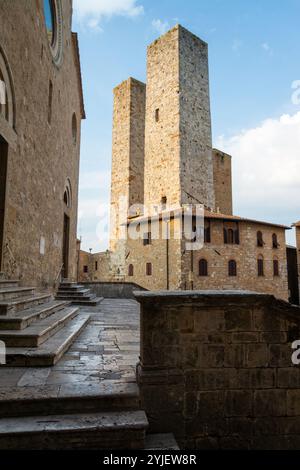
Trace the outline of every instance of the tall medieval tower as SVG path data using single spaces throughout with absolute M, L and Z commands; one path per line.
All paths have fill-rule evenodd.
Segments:
M 126 250 L 126 242 L 120 235 L 120 230 L 124 231 L 127 218 L 129 214 L 129 209 L 132 205 L 143 204 L 144 196 L 144 143 L 145 121 L 145 106 L 146 88 L 145 84 L 132 78 L 129 78 L 114 89 L 113 141 L 112 150 L 111 206 L 110 235 L 110 248 L 112 255 L 111 271 L 115 274 L 122 276 L 125 262 Z
M 208 49 L 207 44 L 181 26 L 177 25 L 149 46 L 147 62 L 147 87 L 145 133 L 145 205 L 159 205 L 165 202 L 169 205 L 196 204 L 201 203 L 210 208 L 214 208 L 215 201 L 214 194 L 210 103 L 209 94 Z

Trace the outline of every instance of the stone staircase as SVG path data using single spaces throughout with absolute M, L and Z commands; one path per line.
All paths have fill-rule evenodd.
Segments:
M 99 304 L 103 299 L 102 297 L 96 297 L 96 295 L 92 293 L 90 289 L 86 289 L 85 287 L 74 282 L 69 281 L 64 279 L 60 284 L 56 297 L 57 300 L 65 300 L 70 302 L 74 305 L 83 306 L 95 306 Z
M 0 282 L 0 341 L 4 341 L 6 348 L 6 366 L 30 367 L 49 366 L 54 365 L 68 349 L 90 319 L 88 315 L 79 313 L 79 309 L 71 305 L 70 301 L 60 300 L 54 300 L 50 293 L 37 293 L 35 288 L 20 287 L 19 281 L 6 280 L 1 277 Z
M 144 449 L 146 442 L 146 433 L 148 422 L 144 411 L 139 409 L 139 392 L 136 384 L 115 384 L 110 387 L 99 388 L 91 393 L 81 392 L 76 388 L 58 397 L 48 389 L 44 391 L 40 388 L 29 394 L 16 389 L 10 392 L 9 396 L 0 396 L 0 450 L 57 449 Z

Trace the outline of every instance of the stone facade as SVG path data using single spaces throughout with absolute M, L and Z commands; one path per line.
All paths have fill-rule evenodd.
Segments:
M 216 212 L 219 212 L 223 214 L 232 215 L 233 213 L 232 190 L 232 180 L 231 161 L 232 157 L 229 155 L 216 149 L 213 149 L 213 168 L 214 182 L 215 204 Z
M 300 381 L 299 368 L 292 363 L 292 342 L 300 337 L 300 309 L 285 302 L 276 300 L 272 296 L 247 292 L 198 291 L 178 292 L 136 293 L 136 298 L 141 304 L 141 359 L 138 374 L 143 406 L 146 411 L 150 426 L 150 432 L 173 432 L 182 449 L 298 449 L 300 440 Z
M 91 253 L 81 250 L 79 254 L 79 258 L 78 281 L 81 282 L 98 281 L 107 282 L 111 280 L 110 271 L 110 265 L 111 259 L 109 251 L 96 253 Z
M 172 289 L 245 289 L 273 294 L 277 297 L 288 300 L 287 265 L 285 234 L 286 227 L 269 224 L 233 217 L 229 219 L 224 216 L 206 211 L 205 226 L 209 224 L 210 236 L 210 241 L 205 241 L 203 248 L 196 250 L 183 250 L 179 240 L 174 239 L 173 224 L 180 225 L 179 220 L 171 220 L 171 240 L 165 240 L 152 238 L 150 244 L 144 245 L 143 240 L 128 239 L 128 255 L 126 261 L 126 281 L 136 283 L 149 290 Z M 238 243 L 224 243 L 224 228 L 231 228 L 239 232 Z M 207 275 L 200 275 L 199 262 L 204 259 L 207 263 Z M 236 275 L 229 275 L 229 263 L 233 259 L 236 263 Z M 263 275 L 258 275 L 258 260 L 261 256 L 263 260 Z M 263 240 L 263 246 L 257 246 L 257 234 L 260 230 L 262 232 Z M 166 232 L 166 221 L 157 222 L 161 233 Z M 152 268 L 151 275 L 146 275 L 146 263 L 151 263 Z M 149 229 L 147 223 L 141 223 L 141 230 L 146 233 Z M 274 272 L 274 260 L 278 261 L 278 274 Z M 273 247 L 273 233 L 277 238 L 277 247 Z M 155 233 L 155 224 L 151 229 Z
M 4 114 L 0 115 L 0 136 L 8 151 L 7 159 L 6 190 L 4 205 L 4 224 L 2 262 L 2 269 L 9 278 L 20 278 L 22 282 L 43 287 L 53 288 L 63 264 L 64 214 L 69 218 L 69 226 L 64 225 L 68 233 L 65 246 L 68 251 L 68 278 L 76 279 L 76 250 L 77 204 L 81 120 L 84 116 L 77 36 L 71 31 L 72 1 L 55 0 L 53 4 L 56 10 L 57 28 L 57 36 L 54 45 L 50 45 L 46 27 L 42 0 L 21 2 L 14 2 L 3 0 L 0 4 L 0 55 L 7 71 L 7 88 L 11 90 L 13 119 L 6 120 Z

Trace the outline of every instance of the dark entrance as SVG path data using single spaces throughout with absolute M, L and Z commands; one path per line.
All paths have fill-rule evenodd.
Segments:
M 0 136 L 0 272 L 2 267 L 3 255 L 4 229 L 5 204 L 6 194 L 6 190 L 7 168 L 8 146 L 7 142 Z
M 64 219 L 63 240 L 63 263 L 62 274 L 63 278 L 67 279 L 68 278 L 69 264 L 69 243 L 70 223 L 70 219 L 65 213 L 64 215 Z
M 297 251 L 295 247 L 287 247 L 287 258 L 288 278 L 289 300 L 290 303 L 294 304 L 299 305 L 299 289 L 298 280 L 297 257 Z

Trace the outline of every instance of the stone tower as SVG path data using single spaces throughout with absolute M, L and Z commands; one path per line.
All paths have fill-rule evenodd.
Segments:
M 132 78 L 129 78 L 114 89 L 113 141 L 112 148 L 111 205 L 110 249 L 113 253 L 112 258 L 112 271 L 116 265 L 121 276 L 124 263 L 126 243 L 119 239 L 120 231 L 129 214 L 129 209 L 132 205 L 143 204 L 144 196 L 144 143 L 145 121 L 145 107 L 146 85 Z
M 149 46 L 147 57 L 147 86 L 145 136 L 145 205 L 159 205 L 163 203 L 178 205 L 190 203 L 203 203 L 206 207 L 214 208 L 215 201 L 214 194 L 209 87 L 208 56 L 208 49 L 207 44 L 178 24 L 172 29 Z

